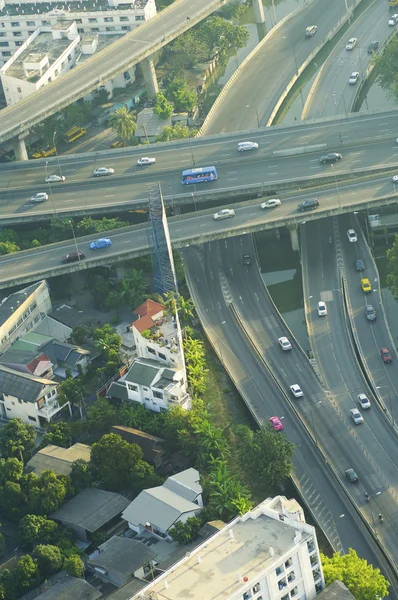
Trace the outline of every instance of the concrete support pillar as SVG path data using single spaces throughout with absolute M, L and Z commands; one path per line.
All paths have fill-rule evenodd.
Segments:
M 255 20 L 257 24 L 260 24 L 265 22 L 265 18 L 264 9 L 262 2 L 262 0 L 252 0 L 253 9 L 254 9 Z
M 141 66 L 144 78 L 146 88 L 147 92 L 149 98 L 155 98 L 159 90 L 156 74 L 155 67 L 153 61 L 151 57 L 141 60 Z
M 298 252 L 300 249 L 298 231 L 298 226 L 295 224 L 291 225 L 288 225 L 288 229 L 290 234 L 290 238 L 293 251 Z
M 17 161 L 26 161 L 28 160 L 28 156 L 24 138 L 18 137 L 12 140 L 13 147 L 16 160 Z

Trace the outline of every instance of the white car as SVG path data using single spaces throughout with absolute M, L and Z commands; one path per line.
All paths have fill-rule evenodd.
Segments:
M 354 37 L 349 39 L 346 45 L 346 50 L 349 51 L 353 50 L 353 48 L 357 45 L 358 39 Z
M 318 316 L 326 316 L 327 314 L 327 307 L 325 302 L 321 301 L 319 301 L 317 305 L 317 310 Z
M 357 236 L 356 232 L 352 229 L 350 229 L 347 231 L 347 235 L 349 242 L 357 242 L 358 239 Z
M 293 394 L 296 398 L 301 397 L 303 397 L 303 393 L 299 385 L 298 384 L 294 384 L 290 386 L 290 389 Z
M 263 209 L 270 208 L 281 205 L 281 200 L 279 199 L 270 199 L 266 201 L 262 203 L 261 203 L 260 207 Z
M 231 218 L 234 216 L 235 216 L 235 211 L 232 209 L 222 209 L 213 215 L 214 220 L 220 220 L 224 219 Z
M 393 182 L 398 182 L 398 175 L 394 175 L 392 179 Z
M 39 203 L 44 202 L 48 200 L 48 194 L 43 192 L 42 193 L 38 193 L 31 197 L 30 201 L 32 202 L 30 203 Z
M 359 72 L 352 72 L 348 80 L 348 82 L 350 85 L 354 85 L 356 84 L 358 80 L 360 75 Z
M 390 18 L 388 22 L 388 25 L 391 26 L 395 26 L 398 22 L 398 14 L 393 14 Z
M 259 147 L 258 143 L 246 141 L 247 142 L 242 142 L 238 143 L 238 151 L 243 152 L 241 151 L 246 151 L 257 150 Z
M 364 419 L 362 415 L 358 409 L 356 408 L 354 408 L 350 410 L 350 414 L 352 419 L 356 425 L 360 424 L 364 422 Z
M 65 182 L 65 176 L 61 176 L 54 174 L 55 175 L 50 175 L 45 178 L 45 182 L 48 183 L 54 183 L 61 182 Z
M 283 336 L 278 339 L 278 342 L 281 347 L 284 351 L 292 349 L 292 346 L 290 342 L 287 337 Z
M 370 408 L 371 404 L 369 400 L 365 394 L 363 393 L 361 393 L 357 395 L 357 398 L 358 402 L 362 408 L 362 409 L 366 409 Z
M 156 163 L 156 159 L 153 157 L 143 157 L 139 159 L 138 158 L 137 165 L 140 166 L 151 165 Z
M 114 173 L 114 169 L 109 167 L 101 167 L 99 168 L 94 170 L 93 175 L 97 177 L 102 176 L 106 176 L 115 174 Z

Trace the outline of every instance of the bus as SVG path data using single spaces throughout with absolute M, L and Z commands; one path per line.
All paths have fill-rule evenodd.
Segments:
M 182 172 L 182 184 L 186 185 L 199 183 L 213 181 L 217 180 L 217 172 L 215 166 L 209 166 L 211 167 L 193 168 L 195 169 L 186 170 Z
M 388 4 L 391 9 L 398 9 L 398 0 L 388 0 Z
M 36 150 L 35 151 L 32 155 L 32 157 L 36 159 L 41 158 L 45 158 L 53 155 L 56 154 L 56 148 L 55 146 L 53 147 L 48 147 L 44 149 L 40 149 Z
M 64 138 L 67 143 L 70 143 L 82 136 L 86 134 L 86 129 L 83 128 L 78 126 L 74 126 L 64 133 Z

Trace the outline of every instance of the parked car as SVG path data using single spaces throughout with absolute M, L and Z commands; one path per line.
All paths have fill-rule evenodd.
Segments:
M 269 419 L 269 420 L 274 430 L 279 431 L 283 430 L 284 427 L 283 426 L 282 421 L 276 416 L 274 416 Z
M 377 52 L 377 51 L 379 47 L 379 42 L 377 41 L 373 41 L 368 45 L 367 52 L 370 54 Z
M 62 176 L 54 174 L 46 177 L 45 180 L 46 183 L 50 183 L 65 182 L 65 176 Z
M 283 336 L 283 337 L 278 338 L 278 342 L 281 347 L 284 351 L 292 349 L 292 346 L 290 342 L 287 337 Z
M 151 165 L 156 163 L 156 158 L 152 157 L 143 157 L 137 160 L 137 165 L 140 166 Z
M 357 474 L 354 469 L 350 468 L 345 471 L 345 474 L 347 478 L 351 483 L 355 483 L 359 481 L 359 478 Z
M 290 389 L 293 394 L 296 398 L 301 397 L 303 397 L 303 393 L 299 385 L 298 384 L 294 384 L 290 386 Z
M 388 348 L 386 347 L 382 347 L 380 351 L 380 352 L 383 362 L 387 363 L 391 363 L 392 361 L 392 356 Z
M 234 209 L 222 209 L 213 215 L 214 220 L 220 220 L 224 219 L 231 218 L 236 215 Z
M 364 393 L 361 393 L 357 395 L 357 400 L 360 405 L 362 408 L 363 409 L 369 409 L 371 405 L 370 401 Z
M 393 14 L 390 18 L 388 22 L 388 25 L 391 26 L 395 26 L 398 22 L 398 14 Z
M 352 72 L 348 80 L 348 82 L 350 85 L 354 85 L 356 84 L 358 80 L 360 75 L 359 72 Z
M 311 25 L 313 26 L 308 26 L 305 31 L 305 37 L 310 37 L 314 36 L 317 31 L 318 27 L 315 25 Z
M 86 257 L 87 256 L 83 252 L 79 250 L 80 251 L 76 251 L 65 254 L 62 258 L 61 261 L 66 264 L 68 263 L 77 262 L 85 259 Z
M 247 266 L 251 264 L 251 259 L 250 254 L 244 254 L 243 257 L 243 261 L 244 265 L 248 265 Z
M 31 197 L 30 202 L 33 203 L 39 203 L 44 202 L 48 200 L 48 194 L 43 192 L 39 193 L 38 193 Z
M 365 314 L 366 318 L 368 321 L 372 321 L 376 320 L 376 312 L 375 308 L 371 305 L 366 305 L 365 310 Z
M 355 264 L 357 272 L 358 271 L 363 271 L 365 267 L 363 261 L 360 259 L 356 259 Z
M 349 51 L 353 50 L 357 44 L 358 40 L 356 37 L 354 37 L 349 39 L 346 45 L 346 50 Z
M 320 157 L 320 163 L 324 164 L 329 163 L 333 163 L 338 161 L 342 159 L 343 157 L 341 153 L 337 153 L 333 152 L 334 153 L 329 153 Z
M 99 249 L 110 246 L 112 243 L 110 238 L 100 238 L 90 243 L 90 249 Z
M 301 211 L 310 210 L 318 208 L 319 204 L 320 204 L 318 200 L 316 199 L 308 199 L 310 200 L 305 200 L 298 205 L 298 210 Z
M 354 408 L 350 410 L 350 414 L 352 419 L 356 425 L 361 424 L 364 422 L 364 419 L 362 415 L 358 409 L 356 408 Z
M 327 314 L 327 307 L 325 302 L 321 301 L 319 301 L 317 305 L 317 310 L 318 316 L 326 316 Z
M 109 167 L 101 167 L 94 170 L 93 175 L 96 177 L 102 176 L 106 176 L 113 175 L 114 173 L 114 169 Z
M 349 242 L 357 242 L 358 239 L 355 230 L 351 229 L 350 228 L 347 232 L 347 235 Z
M 266 201 L 262 203 L 261 203 L 260 207 L 263 209 L 271 208 L 281 205 L 281 200 L 279 199 L 270 199 Z
M 368 293 L 372 292 L 372 287 L 369 279 L 367 278 L 362 278 L 361 281 L 361 285 L 363 292 Z

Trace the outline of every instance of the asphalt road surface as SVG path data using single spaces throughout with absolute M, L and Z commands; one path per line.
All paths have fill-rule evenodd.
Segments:
M 350 464 L 354 455 L 365 465 L 367 460 L 345 428 L 339 429 L 340 416 L 325 402 L 325 410 L 319 408 L 325 395 L 306 358 L 298 347 L 281 355 L 282 351 L 276 342 L 276 337 L 287 333 L 282 324 L 276 319 L 255 264 L 246 267 L 242 265 L 242 252 L 253 252 L 249 238 L 245 237 L 222 242 L 217 242 L 198 248 L 191 248 L 183 252 L 190 291 L 200 318 L 210 340 L 238 389 L 247 402 L 260 424 L 265 424 L 273 414 L 282 417 L 286 435 L 295 445 L 294 469 L 295 478 L 313 513 L 324 526 L 325 532 L 336 548 L 344 552 L 353 546 L 360 555 L 373 564 L 383 567 L 381 559 L 374 554 L 374 546 L 366 538 L 350 507 L 310 439 L 305 433 L 285 397 L 275 385 L 245 336 L 237 325 L 229 304 L 233 302 L 257 345 L 282 380 L 286 391 L 290 382 L 285 372 L 302 380 L 305 391 L 305 398 L 294 401 L 306 422 L 316 423 L 318 439 L 334 447 L 336 454 L 342 465 Z M 231 274 L 232 261 L 235 266 Z
M 204 133 L 207 135 L 258 127 L 267 123 L 273 109 L 287 85 L 301 65 L 346 11 L 345 0 L 336 0 L 332 2 L 324 2 L 324 0 L 315 0 L 293 18 L 288 20 L 274 32 L 270 33 L 268 39 L 244 67 L 206 125 Z M 318 25 L 318 32 L 311 38 L 305 38 L 305 28 L 310 25 Z M 349 0 L 348 7 L 353 3 Z
M 356 97 L 359 84 L 373 56 L 367 52 L 368 44 L 376 39 L 381 47 L 395 28 L 388 26 L 388 21 L 391 15 L 387 2 L 374 2 L 353 24 L 342 39 L 337 44 L 322 66 L 309 93 L 309 99 L 303 118 L 310 119 L 340 114 L 345 114 L 351 111 Z M 349 85 L 348 80 L 353 71 L 360 72 L 360 79 L 356 85 Z M 358 38 L 358 43 L 352 51 L 346 51 L 346 44 L 350 38 Z

